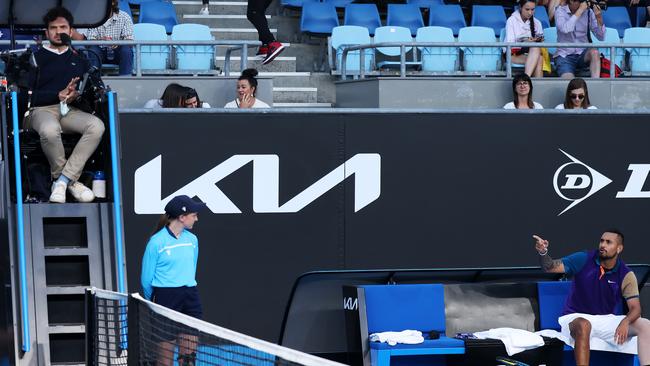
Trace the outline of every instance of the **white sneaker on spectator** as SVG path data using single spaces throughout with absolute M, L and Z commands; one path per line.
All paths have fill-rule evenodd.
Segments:
M 49 198 L 49 201 L 55 203 L 65 203 L 66 201 L 66 183 L 61 181 L 55 181 L 52 185 L 51 194 Z
M 209 11 L 208 6 L 205 6 L 200 10 L 199 15 L 209 15 Z
M 95 197 L 91 189 L 79 182 L 73 182 L 68 185 L 68 189 L 73 197 L 74 197 L 76 201 L 83 203 L 87 203 L 93 201 Z

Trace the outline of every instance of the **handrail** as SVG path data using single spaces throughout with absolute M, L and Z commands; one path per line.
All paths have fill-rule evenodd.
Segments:
M 87 40 L 85 41 L 72 41 L 73 46 L 100 45 L 118 45 L 135 46 L 136 76 L 142 76 L 141 59 L 142 52 L 141 47 L 149 45 L 176 46 L 190 45 L 199 46 L 227 46 L 224 64 L 224 76 L 230 76 L 230 60 L 232 51 L 241 50 L 240 69 L 243 70 L 247 68 L 248 47 L 254 47 L 262 45 L 260 41 L 238 40 L 108 40 Z M 32 40 L 16 40 L 16 44 L 28 46 L 37 44 L 37 42 Z M 10 45 L 10 40 L 0 40 L 0 45 Z M 44 45 L 50 42 L 43 41 Z
M 19 288 L 20 296 L 21 318 L 22 344 L 21 348 L 23 352 L 30 352 L 31 346 L 29 311 L 27 284 L 25 249 L 24 224 L 24 215 L 23 211 L 21 161 L 19 132 L 20 130 L 18 123 L 18 104 L 17 102 L 18 96 L 17 92 L 11 92 L 12 107 L 14 156 L 15 171 L 16 191 L 16 220 L 17 226 L 18 260 Z
M 400 78 L 406 77 L 405 51 L 405 47 L 452 47 L 459 48 L 470 47 L 501 48 L 505 49 L 506 63 L 506 76 L 511 78 L 512 74 L 511 48 L 531 47 L 554 48 L 610 48 L 610 58 L 615 58 L 615 49 L 620 48 L 628 49 L 631 48 L 650 48 L 650 44 L 644 43 L 620 43 L 604 42 L 595 44 L 593 43 L 556 43 L 544 42 L 540 43 L 536 42 L 496 42 L 385 42 L 368 44 L 356 45 L 345 44 L 338 47 L 337 51 L 342 50 L 341 66 L 341 76 L 344 81 L 347 75 L 346 68 L 348 53 L 353 51 L 378 48 L 379 47 L 400 47 Z M 359 78 L 365 78 L 365 52 L 359 52 Z M 610 72 L 610 78 L 615 78 L 615 72 Z
M 117 291 L 122 293 L 126 292 L 125 276 L 123 269 L 124 262 L 123 249 L 123 234 L 121 204 L 121 184 L 118 148 L 118 138 L 117 125 L 115 121 L 115 114 L 117 111 L 117 107 L 115 103 L 115 92 L 108 93 L 109 125 L 110 146 L 111 156 L 112 183 L 113 197 L 113 212 L 115 240 L 115 254 L 117 281 Z

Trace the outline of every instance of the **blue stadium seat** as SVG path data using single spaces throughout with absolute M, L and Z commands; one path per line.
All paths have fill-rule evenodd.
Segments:
M 353 3 L 354 0 L 322 0 L 322 2 L 326 2 L 333 3 L 336 9 L 337 8 L 344 8 L 349 4 Z
M 464 70 L 471 72 L 490 72 L 497 71 L 500 65 L 501 49 L 497 47 L 464 47 Z M 492 28 L 475 26 L 470 26 L 460 30 L 458 40 L 460 42 L 495 42 L 496 38 Z
M 170 34 L 174 26 L 178 23 L 174 6 L 171 2 L 153 1 L 149 1 L 141 3 L 140 8 L 139 23 L 151 23 L 163 25 L 165 27 L 166 33 Z
M 127 0 L 129 4 L 137 5 L 141 5 L 142 3 L 149 2 L 161 2 L 166 0 Z
M 336 69 L 341 71 L 342 51 L 338 48 L 343 45 L 359 45 L 372 43 L 367 28 L 359 26 L 339 26 L 332 29 L 331 46 L 335 51 L 336 59 Z M 348 53 L 346 61 L 346 74 L 357 74 L 360 69 L 360 51 L 356 50 Z M 368 49 L 364 51 L 364 71 L 371 71 L 374 55 L 374 49 Z
M 605 39 L 602 41 L 598 40 L 592 31 L 591 39 L 594 44 L 605 43 L 619 43 L 622 41 L 618 36 L 617 30 L 613 28 L 606 27 Z M 597 49 L 601 53 L 607 58 L 614 62 L 620 67 L 622 67 L 625 55 L 625 52 L 624 48 L 617 48 L 615 52 L 615 60 L 612 60 L 609 47 L 602 47 Z
M 628 51 L 630 55 L 629 61 L 630 65 L 630 69 L 633 75 L 640 73 L 650 73 L 650 48 L 629 48 Z M 650 44 L 650 28 L 640 27 L 636 27 L 625 30 L 623 41 L 624 44 L 629 43 L 637 43 Z
M 463 340 L 445 337 L 446 326 L 444 294 L 444 287 L 440 284 L 423 284 L 405 285 L 385 285 L 363 286 L 365 305 L 363 311 L 360 305 L 360 317 L 365 316 L 368 334 L 362 336 L 367 336 L 376 332 L 409 330 L 434 331 L 440 335 L 439 339 L 425 339 L 423 343 L 414 345 L 398 344 L 394 346 L 378 342 L 370 342 L 371 362 L 372 366 L 390 366 L 392 357 L 402 356 L 460 354 L 465 352 Z
M 625 30 L 632 27 L 630 19 L 629 14 L 626 7 L 616 6 L 617 7 L 611 6 L 607 10 L 602 12 L 603 17 L 603 21 L 606 26 L 616 29 L 618 33 L 619 38 L 622 38 Z
M 361 26 L 367 28 L 370 35 L 373 36 L 375 32 L 375 29 L 382 26 L 378 10 L 376 4 L 354 4 L 354 3 L 346 6 L 344 18 L 344 25 L 350 25 Z
M 141 46 L 141 68 L 148 70 L 162 70 L 166 69 L 169 62 L 170 48 L 169 46 L 154 45 Z M 164 26 L 157 24 L 138 23 L 134 25 L 134 39 L 140 41 L 150 41 L 152 40 L 159 41 L 168 39 Z
M 505 11 L 501 5 L 472 5 L 472 13 L 471 26 L 489 27 L 493 29 L 495 37 L 499 35 L 500 30 L 505 27 L 506 19 Z
M 304 4 L 303 5 L 301 17 L 300 28 L 301 32 L 313 33 L 316 34 L 331 34 L 333 28 L 339 26 L 338 18 L 335 7 L 332 3 L 309 2 Z
M 174 47 L 176 48 L 176 68 L 180 70 L 207 70 L 212 69 L 215 54 L 213 46 L 199 45 L 179 45 Z M 174 26 L 171 35 L 171 40 L 214 40 L 208 26 L 200 24 L 185 23 Z
M 430 8 L 429 26 L 438 26 L 451 28 L 453 32 L 454 36 L 458 36 L 459 30 L 467 26 L 461 7 L 457 4 L 453 4 L 451 5 L 435 5 Z
M 404 27 L 390 26 L 376 28 L 374 39 L 374 43 L 395 42 L 412 42 L 413 40 L 409 29 Z M 377 52 L 386 56 L 393 57 L 400 56 L 400 47 L 381 47 L 376 48 Z M 378 68 L 384 67 L 399 66 L 400 62 L 398 61 L 390 61 L 388 60 L 377 63 Z M 407 53 L 411 51 L 411 47 L 405 47 L 405 52 Z M 413 65 L 413 62 L 407 62 L 407 65 Z
M 410 4 L 388 4 L 387 19 L 387 26 L 405 27 L 409 29 L 411 33 L 411 36 L 415 36 L 417 29 L 424 26 L 422 15 L 418 6 Z
M 544 28 L 544 42 L 552 43 L 556 43 L 557 41 L 557 28 L 555 27 L 551 27 L 547 28 Z M 550 55 L 551 55 L 551 60 L 553 57 L 554 52 L 555 54 L 556 48 L 555 47 L 551 47 L 547 48 Z
M 541 22 L 543 28 L 547 28 L 550 27 L 550 21 L 546 7 L 540 5 L 535 7 L 534 17 Z M 519 5 L 514 6 L 514 11 L 519 11 Z
M 451 72 L 456 71 L 458 63 L 458 48 L 454 47 L 420 47 L 422 67 L 422 71 L 431 72 Z M 451 28 L 431 26 L 418 29 L 416 37 L 416 42 L 454 42 L 455 40 Z
M 444 0 L 407 0 L 407 4 L 410 4 L 418 6 L 420 8 L 430 8 L 431 6 L 438 5 L 444 5 Z
M 120 9 L 128 14 L 132 17 L 132 12 L 130 8 L 128 0 L 119 0 L 119 2 L 118 4 Z

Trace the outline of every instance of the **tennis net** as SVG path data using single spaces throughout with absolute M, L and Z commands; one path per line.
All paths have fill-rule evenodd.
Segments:
M 87 313 L 86 322 L 87 365 L 127 365 L 127 311 L 128 295 L 120 293 L 89 287 L 86 291 Z
M 205 322 L 148 301 L 137 294 L 128 295 L 96 289 L 89 289 L 87 293 L 88 302 L 87 331 L 88 365 L 142 365 L 197 366 L 201 365 L 240 366 L 343 366 L 342 364 L 284 347 Z

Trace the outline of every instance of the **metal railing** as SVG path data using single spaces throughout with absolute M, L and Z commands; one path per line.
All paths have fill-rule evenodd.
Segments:
M 175 46 L 214 46 L 213 62 L 216 66 L 216 53 L 217 47 L 221 46 L 226 48 L 224 67 L 224 76 L 230 76 L 230 61 L 233 51 L 240 51 L 240 70 L 246 69 L 248 60 L 248 47 L 256 47 L 261 45 L 261 41 L 239 40 L 197 40 L 191 41 L 169 40 L 152 41 L 136 40 L 112 40 L 106 41 L 93 40 L 89 41 L 72 41 L 73 47 L 98 45 L 103 46 L 115 45 L 122 46 L 134 46 L 135 64 L 134 68 L 137 76 L 142 76 L 142 64 L 141 60 L 142 54 L 142 46 L 171 46 L 173 50 Z M 17 40 L 15 44 L 20 45 L 28 46 L 37 44 L 37 42 L 30 40 Z M 9 45 L 11 41 L 5 40 L 0 40 L 0 45 Z M 43 44 L 49 43 L 44 40 Z
M 347 62 L 348 54 L 353 51 L 360 51 L 358 55 L 354 55 L 359 57 L 359 69 L 355 70 L 354 76 L 358 74 L 360 78 L 365 78 L 366 74 L 365 65 L 365 52 L 361 52 L 362 50 L 388 47 L 400 47 L 400 77 L 406 77 L 406 58 L 407 48 L 426 48 L 435 47 L 456 48 L 460 49 L 472 47 L 491 48 L 496 48 L 505 49 L 505 77 L 512 77 L 512 65 L 511 48 L 531 47 L 544 48 L 593 48 L 598 49 L 609 48 L 610 59 L 613 66 L 616 55 L 616 49 L 646 48 L 650 48 L 650 44 L 630 43 L 613 43 L 609 42 L 595 43 L 554 43 L 546 42 L 542 43 L 532 42 L 518 42 L 508 43 L 494 41 L 496 42 L 387 42 L 358 45 L 342 45 L 337 48 L 337 51 L 342 51 L 341 64 L 340 64 L 342 80 L 345 80 L 347 75 Z M 615 73 L 610 71 L 610 78 L 615 78 Z M 417 60 L 414 53 L 414 60 Z

